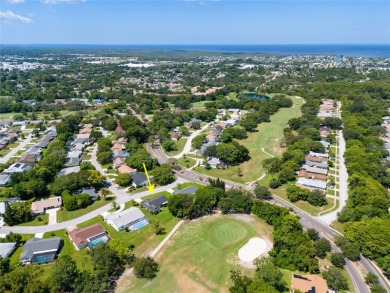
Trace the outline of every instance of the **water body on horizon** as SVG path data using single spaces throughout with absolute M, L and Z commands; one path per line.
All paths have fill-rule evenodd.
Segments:
M 73 44 L 57 44 L 13 45 L 1 45 L 0 48 L 13 46 L 18 47 L 66 48 L 75 49 L 102 49 L 141 50 L 156 50 L 179 51 L 189 51 L 216 52 L 227 54 L 241 53 L 242 54 L 264 54 L 287 55 L 306 55 L 310 54 L 321 55 L 340 55 L 350 57 L 383 58 L 390 58 L 390 44 L 322 44 L 278 45 L 125 45 Z

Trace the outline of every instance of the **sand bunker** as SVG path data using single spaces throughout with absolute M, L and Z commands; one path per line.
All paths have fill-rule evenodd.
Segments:
M 251 262 L 256 258 L 262 255 L 263 254 L 267 251 L 267 245 L 266 241 L 261 238 L 258 237 L 254 237 L 249 240 L 238 252 L 239 259 L 244 262 Z

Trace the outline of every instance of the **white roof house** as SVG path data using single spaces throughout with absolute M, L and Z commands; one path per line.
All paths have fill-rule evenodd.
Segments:
M 18 162 L 13 164 L 6 169 L 2 172 L 9 174 L 16 173 L 21 173 L 27 170 L 28 168 L 28 166 L 27 165 L 23 163 Z
M 133 207 L 130 208 L 119 213 L 115 213 L 107 215 L 105 218 L 106 222 L 118 231 L 122 231 L 123 230 L 127 227 L 131 230 L 137 230 L 130 227 L 144 220 L 147 220 L 146 217 L 139 208 Z
M 326 182 L 317 180 L 309 179 L 303 177 L 299 177 L 301 178 L 298 178 L 297 184 L 303 185 L 307 187 L 319 189 L 321 189 L 325 190 L 326 188 Z
M 78 150 L 73 150 L 69 152 L 68 151 L 67 158 L 79 158 L 81 156 L 82 152 Z
M 0 243 L 0 257 L 5 258 L 5 257 L 9 257 L 11 255 L 15 248 L 17 243 L 11 242 L 7 243 Z
M 309 151 L 309 156 L 312 156 L 322 158 L 328 158 L 329 156 L 329 154 L 327 153 L 319 153 L 311 151 Z

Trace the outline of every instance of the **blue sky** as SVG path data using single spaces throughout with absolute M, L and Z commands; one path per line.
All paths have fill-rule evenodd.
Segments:
M 390 43 L 390 0 L 380 1 L 328 1 L 324 0 L 290 1 L 273 0 L 267 1 L 233 1 L 229 0 L 211 1 L 179 1 L 84 0 L 0 0 L 0 43 L 5 44 L 309 44 L 350 44 Z

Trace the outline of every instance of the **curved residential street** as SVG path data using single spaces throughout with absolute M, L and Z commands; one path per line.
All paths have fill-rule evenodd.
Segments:
M 18 146 L 13 149 L 3 157 L 1 159 L 0 157 L 0 162 L 1 164 L 5 164 L 19 151 L 26 148 L 26 147 L 31 141 L 33 137 L 32 137 L 30 132 L 26 138 L 25 138 L 23 142 L 21 142 Z

